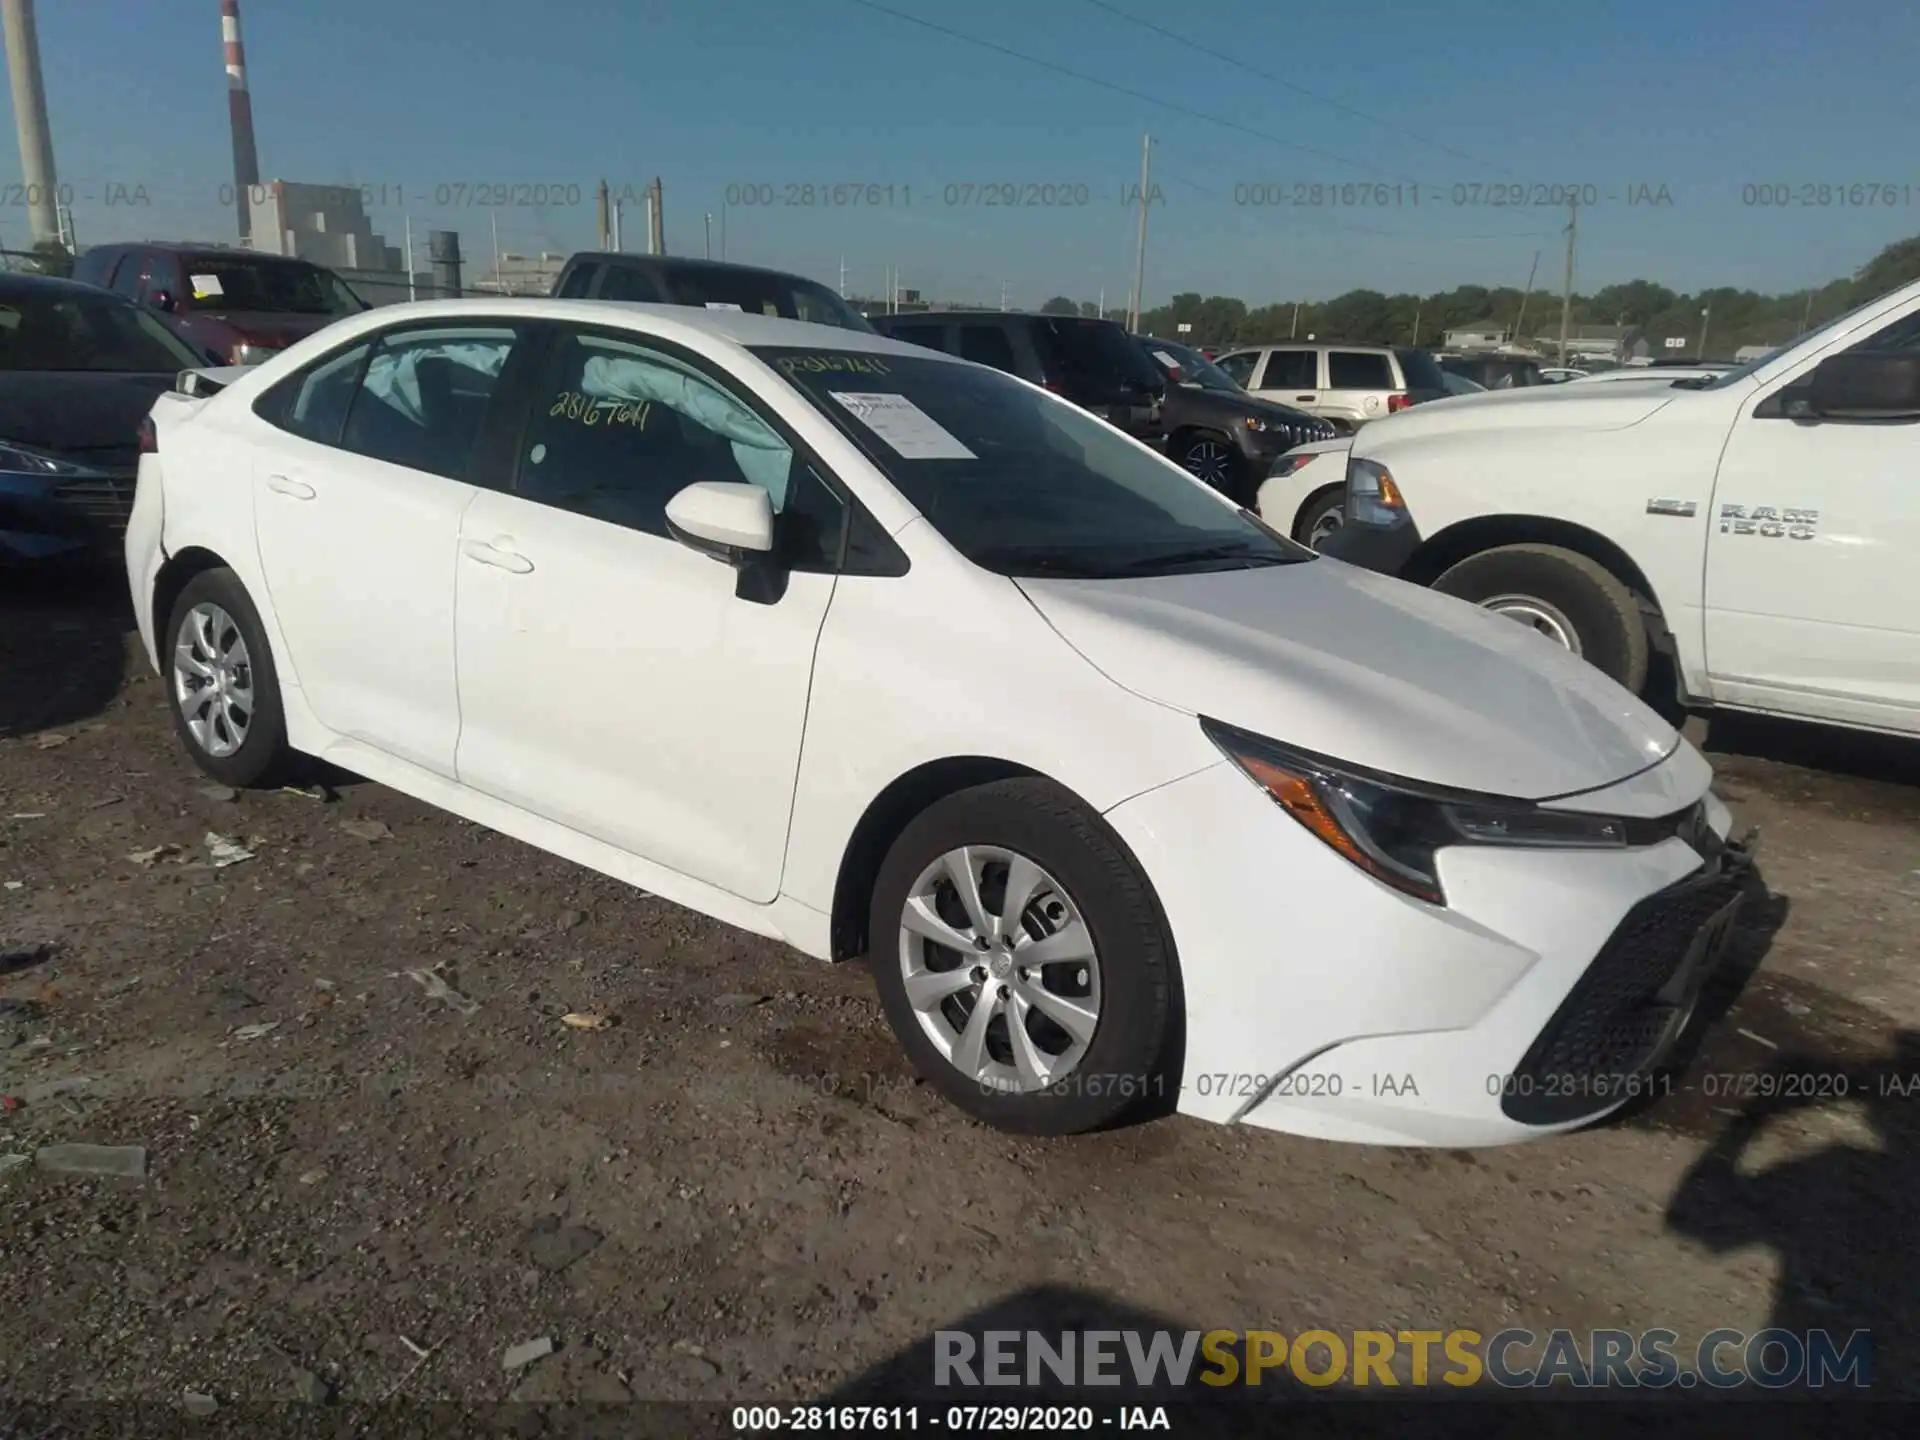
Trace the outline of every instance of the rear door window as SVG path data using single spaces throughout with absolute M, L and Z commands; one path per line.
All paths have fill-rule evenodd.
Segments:
M 1318 368 L 1318 352 L 1310 350 L 1275 350 L 1270 352 L 1260 386 L 1264 390 L 1312 391 L 1319 389 Z
M 502 369 L 517 340 L 517 331 L 506 327 L 442 326 L 390 332 L 381 339 L 349 407 L 341 442 L 344 448 L 365 456 L 452 479 L 465 479 L 480 428 Z
M 1328 353 L 1328 388 L 1335 390 L 1368 390 L 1389 391 L 1395 389 L 1390 359 L 1385 353 L 1340 351 L 1336 350 Z
M 286 431 L 321 444 L 338 447 L 347 415 L 372 345 L 364 342 L 316 364 L 263 399 L 256 411 Z

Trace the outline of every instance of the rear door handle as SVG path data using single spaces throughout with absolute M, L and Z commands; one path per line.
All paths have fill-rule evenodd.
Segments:
M 267 485 L 274 492 L 302 500 L 310 500 L 316 497 L 316 492 L 311 485 L 278 474 L 267 476 Z
M 1295 397 L 1296 401 L 1301 402 L 1308 402 L 1312 401 L 1316 398 L 1314 394 L 1302 394 Z
M 462 551 L 469 559 L 517 574 L 530 573 L 534 568 L 533 562 L 517 552 L 476 540 L 467 540 L 462 543 Z

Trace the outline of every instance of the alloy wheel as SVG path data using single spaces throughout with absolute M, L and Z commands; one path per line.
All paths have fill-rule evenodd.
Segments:
M 941 1055 L 965 1077 L 995 1091 L 1029 1094 L 1060 1082 L 1083 1061 L 1099 1022 L 1102 990 L 1099 958 L 1082 912 L 1062 885 L 1032 859 L 1001 847 L 965 846 L 946 852 L 926 867 L 910 887 L 900 921 L 898 949 L 906 996 L 922 1029 Z
M 1228 446 L 1218 441 L 1202 440 L 1190 445 L 1183 459 L 1183 466 L 1211 487 L 1224 491 L 1231 477 L 1232 453 Z
M 173 673 L 175 701 L 191 736 L 204 752 L 215 759 L 232 755 L 244 744 L 255 713 L 252 664 L 239 626 L 225 609 L 213 602 L 202 602 L 188 611 L 175 638 Z
M 1307 542 L 1310 548 L 1318 550 L 1323 542 L 1342 527 L 1343 523 L 1342 507 L 1336 506 L 1325 510 L 1315 520 L 1311 527 Z

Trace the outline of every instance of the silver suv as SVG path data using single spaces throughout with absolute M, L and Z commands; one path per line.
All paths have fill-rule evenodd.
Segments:
M 1309 411 L 1348 431 L 1416 403 L 1445 397 L 1449 393 L 1438 365 L 1426 352 L 1411 348 L 1376 345 L 1306 342 L 1242 348 L 1220 356 L 1214 363 L 1254 396 Z

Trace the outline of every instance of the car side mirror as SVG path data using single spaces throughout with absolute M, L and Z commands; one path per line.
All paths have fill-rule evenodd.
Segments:
M 769 556 L 775 541 L 774 513 L 769 492 L 756 485 L 733 482 L 698 482 L 679 491 L 666 505 L 665 516 L 670 534 L 680 543 L 706 556 L 738 568 Z
M 1820 363 L 1809 378 L 1804 395 L 1804 414 L 1841 419 L 1920 419 L 1920 354 L 1869 351 L 1842 353 Z

